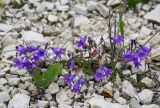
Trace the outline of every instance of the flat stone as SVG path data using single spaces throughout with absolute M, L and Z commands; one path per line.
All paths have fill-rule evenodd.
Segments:
M 0 23 L 0 31 L 7 32 L 11 31 L 11 30 L 15 28 L 11 25 Z
M 20 81 L 20 78 L 9 78 L 8 81 L 9 84 L 12 85 L 18 85 Z
M 145 15 L 144 18 L 149 20 L 152 21 L 159 23 L 160 23 L 160 13 L 159 15 L 160 9 L 160 5 L 157 5 L 155 9 Z
M 0 104 L 2 102 L 6 102 L 10 100 L 10 97 L 8 92 L 6 91 L 2 91 L 4 92 L 0 92 Z
M 148 87 L 154 87 L 155 85 L 155 84 L 152 79 L 151 79 L 147 77 L 146 77 L 142 79 L 141 82 L 142 83 L 144 84 Z
M 37 105 L 39 108 L 48 108 L 49 104 L 49 102 L 47 101 L 38 100 Z
M 117 103 L 113 103 L 106 101 L 103 99 L 96 97 L 95 98 L 91 98 L 88 103 L 90 104 L 91 108 L 130 108 L 129 105 L 121 105 Z
M 67 5 L 57 5 L 56 8 L 58 11 L 69 11 L 69 6 Z
M 137 95 L 140 96 L 136 98 L 139 100 L 139 97 L 141 101 L 145 103 L 150 103 L 152 101 L 153 95 L 154 93 L 150 90 L 148 89 L 144 89 Z
M 74 5 L 73 10 L 74 11 L 78 14 L 85 15 L 87 15 L 87 8 L 84 6 L 78 5 Z
M 76 16 L 74 19 L 74 27 L 77 27 L 83 25 L 88 25 L 90 22 L 90 20 L 86 17 L 82 15 L 78 15 L 80 16 Z
M 124 80 L 122 84 L 122 91 L 125 95 L 126 94 L 131 97 L 135 97 L 135 93 L 136 95 L 135 90 L 132 84 L 126 80 Z
M 58 103 L 59 104 L 71 104 L 72 102 L 72 101 L 67 95 L 67 94 L 66 90 L 63 90 L 59 92 L 56 94 L 56 100 Z
M 54 23 L 52 22 L 57 22 L 58 21 L 58 17 L 54 15 L 49 15 L 48 17 L 48 21 Z
M 54 94 L 58 92 L 59 92 L 59 88 L 58 84 L 53 82 L 54 83 L 51 83 L 49 87 L 47 87 L 49 88 L 45 90 L 45 93 L 50 94 Z
M 69 3 L 69 0 L 60 0 L 61 5 L 65 5 Z
M 140 107 L 138 108 L 160 108 L 160 106 L 155 104 L 150 104 L 152 105 L 143 105 Z
M 21 33 L 22 37 L 22 41 L 23 40 L 26 42 L 32 43 L 35 44 L 33 43 L 38 44 L 43 44 L 47 42 L 44 38 L 42 34 L 36 32 L 30 31 L 22 31 Z
M 98 3 L 96 7 L 96 8 L 103 17 L 108 17 L 109 15 L 109 10 L 105 5 Z
M 87 2 L 87 9 L 88 11 L 92 11 L 96 10 L 96 8 L 97 2 L 93 1 L 92 2 L 91 0 Z
M 6 108 L 6 105 L 4 103 L 0 103 L 0 108 Z
M 2 85 L 7 84 L 7 80 L 4 78 L 0 78 L 0 84 Z
M 140 31 L 141 37 L 140 35 L 141 38 L 145 38 L 147 36 L 151 34 L 152 30 L 144 26 L 142 26 Z M 139 38 L 140 37 L 138 37 L 138 38 Z
M 24 94 L 15 94 L 11 100 L 9 101 L 8 108 L 29 108 L 29 104 L 30 98 L 28 95 Z
M 120 4 L 120 0 L 110 0 L 107 2 L 107 6 L 114 6 Z

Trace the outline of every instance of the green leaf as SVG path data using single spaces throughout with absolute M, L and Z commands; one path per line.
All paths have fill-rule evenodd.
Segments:
M 61 73 L 62 69 L 62 64 L 57 63 L 57 64 L 54 65 L 49 67 L 48 68 L 45 73 L 42 74 L 40 71 L 41 70 L 35 69 L 34 70 L 34 75 L 33 79 L 35 83 L 36 87 L 37 85 L 38 90 L 43 90 L 47 87 L 53 82 L 56 77 L 57 76 Z
M 34 77 L 33 78 L 34 82 L 38 89 L 39 91 L 42 87 L 43 85 L 43 81 L 42 78 L 43 80 L 43 75 L 41 73 L 39 69 L 35 68 L 34 71 Z
M 60 75 L 60 74 L 62 70 L 62 64 L 56 63 L 58 64 L 56 64 L 53 66 L 51 66 L 49 67 L 44 75 L 45 86 L 44 84 L 45 88 L 46 87 L 50 85 L 54 80 L 56 76 Z

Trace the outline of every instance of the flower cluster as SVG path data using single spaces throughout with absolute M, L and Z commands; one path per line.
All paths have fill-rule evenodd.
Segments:
M 94 76 L 93 76 L 97 82 L 102 81 L 100 80 L 105 80 L 105 78 L 107 78 L 112 75 L 112 70 L 108 68 L 104 65 L 105 66 L 102 66 L 100 70 L 97 70 Z
M 33 72 L 35 68 L 36 68 L 40 69 L 44 67 L 43 65 L 42 67 L 42 63 L 44 63 L 44 65 L 47 61 L 47 49 L 48 43 L 47 43 L 44 49 L 40 48 L 39 46 L 29 45 L 19 45 L 19 47 L 17 49 L 17 58 L 14 62 L 14 66 L 19 68 L 21 69 L 25 69 L 29 71 L 32 76 L 34 75 L 34 72 Z M 60 58 L 63 53 L 63 50 L 61 49 L 52 48 L 53 51 L 56 56 L 56 58 Z
M 71 76 L 66 76 L 64 79 L 67 85 L 71 87 L 72 87 L 73 86 L 73 90 L 73 92 L 78 93 L 80 93 L 81 88 L 84 84 L 85 82 L 83 78 L 79 78 L 75 84 L 74 87 L 73 84 L 73 81 L 76 75 L 69 75 Z
M 133 52 L 130 50 L 127 51 L 123 56 L 124 60 L 129 61 L 127 62 L 131 62 L 136 66 L 134 67 L 139 68 L 141 65 L 141 61 L 147 58 L 148 55 L 151 50 L 152 49 L 145 46 L 141 45 L 143 46 L 140 46 L 140 49 L 135 52 Z

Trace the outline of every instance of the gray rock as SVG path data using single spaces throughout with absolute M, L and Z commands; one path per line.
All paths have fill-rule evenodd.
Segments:
M 69 11 L 69 6 L 67 5 L 57 5 L 56 8 L 58 11 Z
M 22 37 L 22 41 L 23 39 L 26 43 L 27 42 L 34 44 L 43 44 L 47 42 L 44 38 L 42 34 L 36 32 L 30 31 L 22 31 L 21 33 Z
M 91 108 L 130 108 L 129 105 L 121 105 L 117 103 L 112 103 L 104 100 L 104 99 L 99 98 L 95 97 L 97 98 L 91 98 L 88 103 L 90 104 Z
M 6 108 L 6 105 L 4 103 L 0 103 L 0 108 Z
M 51 94 L 45 94 L 44 96 L 47 101 L 51 101 L 53 99 Z
M 144 18 L 155 22 L 160 23 L 160 14 L 159 13 L 160 9 L 160 5 L 157 5 L 155 9 L 145 15 Z
M 140 31 L 141 37 L 140 35 L 141 38 L 145 38 L 147 36 L 151 34 L 152 30 L 144 26 L 142 26 Z M 138 38 L 139 38 L 140 37 L 138 37 Z
M 87 9 L 88 11 L 92 11 L 96 10 L 96 8 L 97 2 L 93 1 L 92 2 L 91 0 L 87 2 Z
M 142 10 L 146 11 L 147 13 L 149 11 L 151 7 L 149 6 L 151 5 L 145 4 L 142 6 Z
M 137 83 L 137 75 L 135 74 L 129 77 L 132 83 L 135 84 Z
M 130 96 L 131 97 L 135 97 L 136 93 L 135 94 L 135 90 L 132 84 L 126 80 L 124 80 L 122 84 L 122 91 L 124 95 L 129 95 L 124 97 L 126 97 Z
M 26 81 L 31 82 L 32 81 L 32 77 L 21 77 L 20 79 L 24 84 Z
M 72 106 L 65 104 L 62 104 L 58 105 L 58 108 L 74 108 Z
M 61 91 L 56 94 L 56 100 L 58 103 L 59 104 L 71 104 L 72 102 L 72 100 L 67 96 L 67 92 L 64 90 Z
M 153 95 L 154 94 L 151 90 L 147 89 L 143 89 L 138 95 L 139 97 L 135 97 L 139 100 L 140 97 L 140 99 L 141 101 L 145 103 L 150 103 L 152 101 Z
M 7 80 L 4 78 L 0 78 L 0 84 L 2 85 L 7 84 Z
M 155 104 L 150 104 L 152 105 L 143 105 L 140 107 L 138 108 L 160 108 L 160 106 Z
M 54 15 L 48 15 L 48 21 L 54 23 L 52 22 L 57 22 L 58 21 L 58 17 Z
M 79 5 L 75 5 L 73 8 L 73 12 L 74 10 L 77 14 L 86 15 L 87 15 L 87 8 L 84 6 Z
M 77 15 L 74 19 L 74 27 L 77 27 L 83 25 L 88 25 L 90 22 L 90 20 L 86 17 L 82 15 L 78 16 Z
M 109 13 L 109 10 L 105 5 L 98 3 L 96 7 L 96 8 L 103 17 L 108 17 Z
M 118 97 L 116 100 L 122 105 L 123 105 L 127 104 L 127 100 L 122 97 Z
M 48 108 L 49 104 L 49 102 L 47 101 L 38 100 L 38 101 L 36 105 L 37 106 L 40 108 Z
M 28 95 L 24 94 L 15 94 L 13 98 L 9 101 L 8 108 L 29 108 L 29 104 L 30 98 Z
M 10 97 L 8 92 L 6 91 L 2 91 L 4 92 L 0 92 L 0 104 L 2 102 L 6 102 L 10 100 Z
M 50 94 L 54 94 L 58 92 L 59 92 L 59 88 L 58 84 L 53 82 L 54 83 L 51 83 L 49 87 L 47 87 L 49 88 L 45 90 L 45 93 Z
M 122 71 L 123 75 L 130 76 L 131 75 L 131 71 L 129 70 L 124 70 Z
M 53 10 L 54 8 L 54 4 L 55 3 L 51 2 L 44 1 L 40 3 L 35 3 L 36 7 L 36 11 L 40 12 L 44 12 L 46 10 Z
M 146 77 L 142 79 L 141 82 L 142 83 L 144 84 L 148 87 L 154 87 L 155 86 L 155 82 L 151 79 L 147 77 Z
M 114 6 L 119 4 L 120 2 L 120 0 L 110 0 L 107 2 L 107 6 Z
M 133 98 L 131 98 L 130 103 L 129 103 L 131 108 L 139 108 L 140 106 L 139 101 L 137 99 Z
M 0 23 L 0 31 L 7 32 L 11 31 L 11 30 L 15 28 L 11 25 Z
M 8 81 L 9 84 L 12 85 L 18 85 L 20 81 L 20 78 L 9 78 Z
M 60 0 L 61 5 L 65 5 L 69 3 L 69 0 Z

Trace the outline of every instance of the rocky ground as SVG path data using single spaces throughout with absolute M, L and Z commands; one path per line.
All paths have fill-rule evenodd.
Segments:
M 32 77 L 24 70 L 19 70 L 11 65 L 13 59 L 16 55 L 16 46 L 21 43 L 25 42 L 39 45 L 43 45 L 47 42 L 51 42 L 51 46 L 66 48 L 71 51 L 74 46 L 72 43 L 73 38 L 77 39 L 75 35 L 79 33 L 85 27 L 90 29 L 89 35 L 93 37 L 98 42 L 101 36 L 107 37 L 109 9 L 111 9 L 111 20 L 113 26 L 114 19 L 118 20 L 117 7 L 119 0 L 27 0 L 23 7 L 19 8 L 6 5 L 4 9 L 0 9 L 2 18 L 0 24 L 0 39 L 1 47 L 0 45 L 1 52 L 0 59 L 0 108 L 76 108 L 146 108 L 160 108 L 160 61 L 160 38 L 160 33 L 158 33 L 148 42 L 152 48 L 150 56 L 150 68 L 145 68 L 145 64 L 138 70 L 133 68 L 132 72 L 129 70 L 125 70 L 121 73 L 125 76 L 124 81 L 117 77 L 116 82 L 116 86 L 110 82 L 106 81 L 101 85 L 90 80 L 88 85 L 83 86 L 81 94 L 74 94 L 68 86 L 67 87 L 62 77 L 68 73 L 64 68 L 61 76 L 46 89 L 44 94 L 37 98 L 34 98 L 37 93 L 36 88 L 32 82 Z M 126 10 L 124 15 L 125 23 L 125 31 L 129 38 L 138 38 L 139 43 L 143 43 L 145 42 L 160 29 L 160 0 L 150 0 L 149 4 L 139 4 L 135 10 Z M 115 91 L 109 95 L 103 91 Z M 11 0 L 5 0 L 6 4 Z M 5 10 L 5 15 L 3 14 Z

